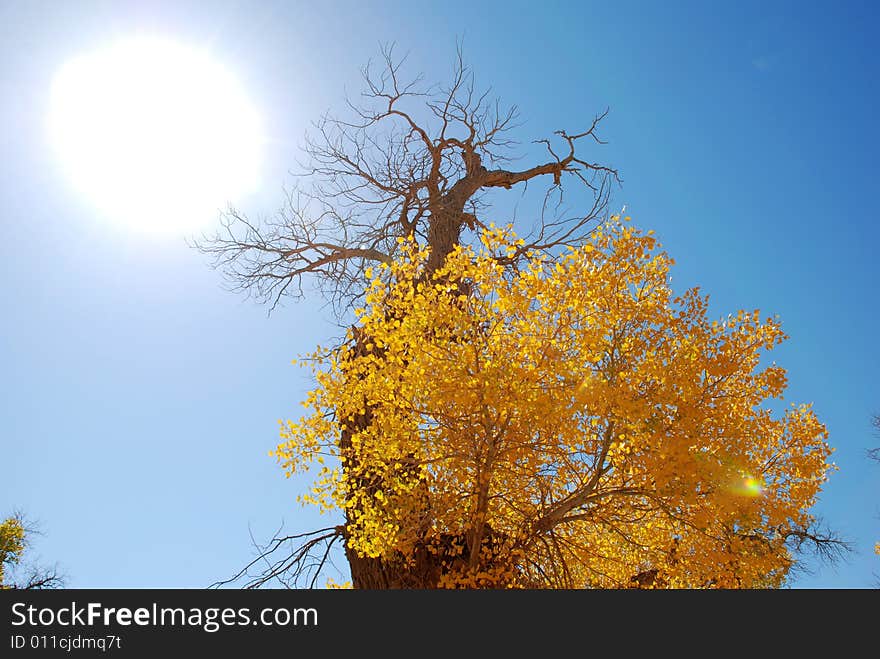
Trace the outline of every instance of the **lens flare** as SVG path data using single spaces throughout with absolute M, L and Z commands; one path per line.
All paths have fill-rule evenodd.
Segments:
M 760 479 L 745 474 L 736 484 L 732 489 L 734 493 L 741 496 L 754 498 L 762 495 L 765 488 L 764 482 Z

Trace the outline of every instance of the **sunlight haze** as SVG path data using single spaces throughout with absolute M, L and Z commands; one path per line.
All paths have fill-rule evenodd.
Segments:
M 253 190 L 257 186 L 260 152 L 259 117 L 240 84 L 206 53 L 167 40 L 142 38 L 126 40 L 72 59 L 62 66 L 53 83 L 49 124 L 50 137 L 70 181 L 109 219 L 143 231 L 180 232 L 198 228 L 215 219 L 220 208 Z

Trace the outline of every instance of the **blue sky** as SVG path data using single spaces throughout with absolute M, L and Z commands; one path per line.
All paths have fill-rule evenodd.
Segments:
M 2 394 L 0 398 L 0 514 L 23 509 L 46 533 L 35 543 L 34 553 L 61 565 L 73 587 L 202 587 L 234 573 L 253 555 L 249 532 L 264 540 L 282 523 L 291 533 L 326 523 L 294 502 L 302 483 L 286 479 L 267 453 L 277 442 L 277 419 L 297 415 L 309 378 L 289 362 L 339 330 L 317 294 L 267 315 L 265 308 L 223 290 L 219 275 L 177 235 L 154 236 L 97 220 L 93 207 L 72 188 L 47 141 L 46 120 L 51 79 L 64 61 L 118 39 L 145 33 L 207 48 L 239 78 L 263 118 L 266 141 L 259 189 L 238 204 L 251 215 L 275 211 L 309 122 L 359 88 L 359 68 L 387 41 L 410 53 L 410 70 L 441 81 L 449 72 L 457 38 L 480 82 L 519 107 L 523 123 L 515 135 L 527 144 L 560 128 L 577 130 L 608 106 L 601 133 L 608 142 L 594 157 L 619 169 L 624 182 L 614 199 L 640 227 L 654 229 L 678 264 L 673 274 L 676 287 L 699 285 L 711 296 L 711 312 L 718 316 L 744 308 L 780 315 L 790 339 L 774 356 L 789 372 L 788 401 L 811 402 L 829 429 L 837 466 L 815 510 L 854 544 L 855 552 L 837 567 L 820 566 L 794 583 L 800 587 L 871 587 L 880 567 L 870 548 L 880 536 L 880 465 L 865 460 L 865 449 L 878 444 L 869 420 L 880 408 L 877 332 L 880 229 L 876 220 L 878 56 L 871 42 L 878 12 L 871 3 L 580 3 L 81 2 L 0 4 L 0 23 L 7 28 L 0 49 L 0 226 Z

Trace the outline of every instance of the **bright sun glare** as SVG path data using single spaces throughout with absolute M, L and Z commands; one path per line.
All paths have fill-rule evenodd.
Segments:
M 254 190 L 257 186 L 261 140 L 259 118 L 243 89 L 232 76 L 203 52 L 164 40 L 142 38 L 125 41 L 69 61 L 59 70 L 52 87 L 49 126 L 52 141 L 68 176 L 106 217 L 141 230 L 178 233 L 196 230 L 215 218 L 219 209 Z

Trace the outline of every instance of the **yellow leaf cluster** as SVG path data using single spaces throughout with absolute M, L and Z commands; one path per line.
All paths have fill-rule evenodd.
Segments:
M 459 247 L 431 277 L 425 276 L 426 248 L 404 240 L 402 257 L 374 272 L 351 339 L 339 350 L 311 355 L 317 386 L 305 400 L 306 416 L 283 424 L 276 456 L 288 474 L 318 467 L 316 479 L 304 502 L 345 512 L 348 545 L 364 557 L 411 556 L 433 536 L 477 539 L 462 551 L 467 570 L 447 585 L 497 584 L 500 571 L 511 586 L 630 587 L 635 583 L 669 587 L 763 587 L 780 585 L 793 561 L 784 543 L 788 532 L 811 523 L 809 511 L 830 469 L 827 431 L 807 404 L 774 415 L 768 401 L 783 396 L 786 372 L 762 357 L 786 338 L 778 321 L 746 310 L 719 320 L 708 319 L 708 299 L 696 288 L 675 296 L 668 281 L 672 260 L 650 235 L 614 218 L 595 233 L 589 243 L 560 255 L 535 253 L 513 270 L 501 258 L 523 243 L 507 228 L 489 228 L 477 247 Z M 490 533 L 497 540 L 492 553 L 478 550 Z
M 0 588 L 4 588 L 4 565 L 17 563 L 24 548 L 25 530 L 21 520 L 16 517 L 12 517 L 0 523 Z

